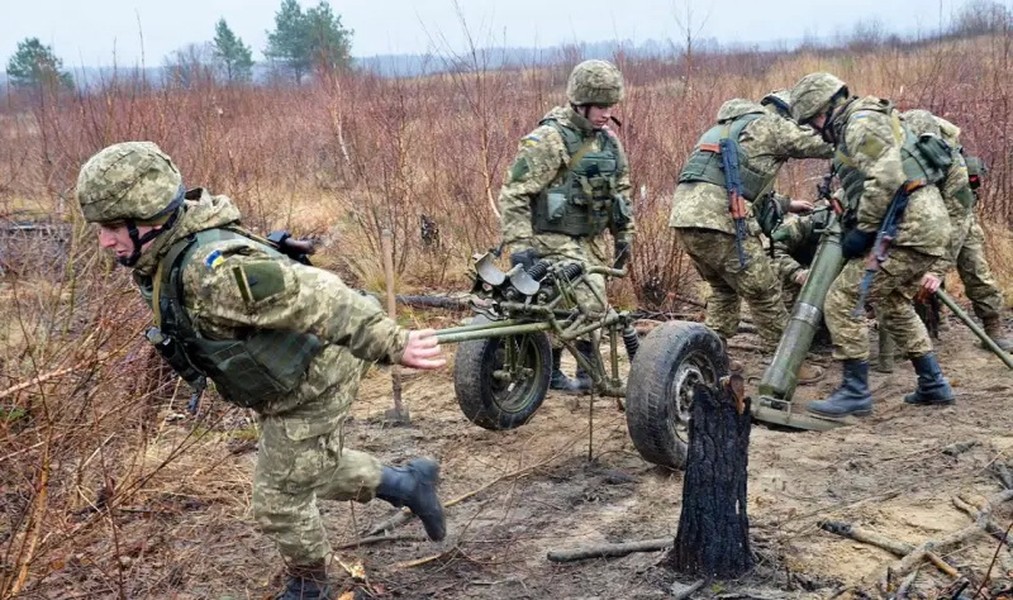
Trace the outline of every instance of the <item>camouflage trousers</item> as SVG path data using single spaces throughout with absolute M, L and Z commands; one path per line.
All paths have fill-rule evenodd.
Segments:
M 933 350 L 925 325 L 916 313 L 912 301 L 920 286 L 921 277 L 930 269 L 937 258 L 902 247 L 894 247 L 873 278 L 866 302 L 874 306 L 877 319 L 880 325 L 896 343 L 897 349 L 909 358 L 923 356 Z M 824 305 L 825 320 L 830 331 L 834 346 L 833 357 L 839 360 L 855 359 L 868 361 L 869 356 L 869 335 L 864 306 L 857 317 L 854 313 L 859 301 L 859 286 L 865 272 L 865 260 L 849 260 L 829 288 Z
M 343 448 L 343 427 L 341 422 L 332 430 L 304 439 L 284 416 L 261 416 L 260 423 L 262 428 L 253 489 L 253 513 L 258 526 L 275 544 L 288 565 L 311 565 L 327 557 L 331 551 L 317 503 L 317 499 L 368 501 L 372 499 L 379 484 L 382 464 L 368 453 Z
M 734 236 L 723 232 L 697 228 L 675 228 L 676 233 L 702 278 L 711 286 L 712 294 L 707 302 L 706 325 L 727 339 L 737 334 L 740 318 L 741 300 L 745 300 L 753 317 L 765 351 L 772 352 L 776 349 L 788 319 L 788 314 L 782 301 L 780 281 L 770 260 L 757 237 L 750 235 L 743 240 L 743 250 L 747 260 L 744 267 L 740 265 Z
M 965 288 L 965 293 L 971 301 L 974 312 L 983 321 L 994 320 L 1000 317 L 1003 306 L 1003 295 L 996 283 L 985 257 L 984 250 L 984 233 L 976 216 L 972 216 L 969 232 L 956 258 L 956 268 Z
M 530 240 L 532 248 L 536 250 L 542 259 L 555 263 L 562 262 L 579 262 L 587 266 L 603 266 L 612 264 L 604 250 L 604 238 L 576 238 L 561 234 L 541 233 Z M 576 301 L 592 311 L 603 311 L 607 303 L 605 278 L 602 274 L 586 275 L 584 282 L 574 288 Z

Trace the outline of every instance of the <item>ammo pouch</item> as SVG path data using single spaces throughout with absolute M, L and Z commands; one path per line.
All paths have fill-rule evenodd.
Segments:
M 603 232 L 612 223 L 615 213 L 625 215 L 627 222 L 631 215 L 627 200 L 614 197 L 615 181 L 619 166 L 616 153 L 607 147 L 603 151 L 578 153 L 572 157 L 578 159 L 574 164 L 572 160 L 568 171 L 561 184 L 543 191 L 534 198 L 532 209 L 533 228 L 538 232 L 560 233 L 576 237 L 593 237 Z
M 910 136 L 908 133 L 909 138 L 902 148 L 902 158 L 905 175 L 911 180 L 923 179 L 929 184 L 936 184 L 944 180 L 948 171 L 953 163 L 953 150 L 950 145 L 938 136 L 930 134 L 923 134 L 911 143 Z
M 735 146 L 739 161 L 739 180 L 742 196 L 751 202 L 763 195 L 773 181 L 773 175 L 754 169 L 749 163 L 748 157 L 740 150 L 738 140 L 746 126 L 761 117 L 764 113 L 747 113 L 732 120 L 719 123 L 706 131 L 698 141 L 694 150 L 680 172 L 678 183 L 706 182 L 726 188 L 728 184 L 719 147 L 722 137 L 727 137 Z

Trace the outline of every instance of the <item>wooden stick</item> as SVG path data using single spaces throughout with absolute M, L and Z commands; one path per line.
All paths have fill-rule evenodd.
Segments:
M 335 546 L 336 549 L 345 549 L 354 548 L 360 546 L 386 542 L 391 541 L 425 541 L 420 537 L 415 535 L 405 534 L 397 534 L 395 535 L 381 535 L 366 537 L 362 538 Z
M 695 593 L 704 586 L 706 581 L 704 579 L 700 579 L 689 586 L 674 594 L 670 597 L 674 600 L 684 600 L 691 597 Z
M 396 305 L 394 285 L 393 248 L 391 231 L 385 227 L 381 234 L 381 243 L 383 256 L 387 302 L 388 317 L 392 320 L 396 320 Z M 392 365 L 391 370 L 393 402 L 393 415 L 395 420 L 402 423 L 409 423 L 409 418 L 402 403 L 402 388 L 401 373 L 399 365 Z
M 570 562 L 587 559 L 624 556 L 636 552 L 648 552 L 666 549 L 674 545 L 674 535 L 663 538 L 659 538 L 630 542 L 601 544 L 564 550 L 552 550 L 547 553 L 547 559 L 552 562 Z
M 826 521 L 819 523 L 819 527 L 831 533 L 876 546 L 897 556 L 904 557 L 910 554 L 916 549 L 913 545 L 897 541 L 875 532 L 862 529 L 849 523 L 838 521 Z M 952 577 L 956 577 L 960 574 L 936 553 L 926 549 L 921 556 L 931 562 L 942 572 Z

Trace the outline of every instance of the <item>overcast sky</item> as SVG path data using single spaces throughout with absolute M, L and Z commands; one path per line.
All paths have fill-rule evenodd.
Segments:
M 838 32 L 850 33 L 858 20 L 878 19 L 888 32 L 929 33 L 938 29 L 941 14 L 945 23 L 963 0 L 627 0 L 459 0 L 460 11 L 477 46 L 509 46 L 546 47 L 567 43 L 629 39 L 638 44 L 650 39 L 679 41 L 684 35 L 676 17 L 686 23 L 686 6 L 691 6 L 694 34 L 699 27 L 698 38 L 714 38 L 722 44 L 774 40 L 796 40 L 804 36 L 831 37 Z M 255 61 L 260 59 L 281 0 L 0 0 L 0 58 L 4 66 L 20 40 L 34 36 L 51 46 L 67 67 L 119 64 L 157 66 L 174 50 L 213 39 L 215 22 L 222 17 L 253 51 Z M 402 53 L 457 52 L 465 48 L 465 30 L 452 0 L 331 0 L 330 4 L 347 28 L 354 29 L 353 56 Z M 299 0 L 304 9 L 316 5 L 317 0 Z

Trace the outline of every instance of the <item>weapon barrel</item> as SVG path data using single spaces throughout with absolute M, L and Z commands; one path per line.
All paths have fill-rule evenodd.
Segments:
M 497 323 L 485 323 L 478 325 L 469 325 L 438 330 L 435 336 L 440 343 L 456 343 L 478 339 L 509 336 L 551 330 L 553 324 L 546 322 L 519 323 L 508 321 Z
M 823 315 L 823 304 L 830 285 L 840 272 L 844 262 L 841 249 L 841 228 L 836 219 L 831 218 L 800 294 L 771 363 L 764 373 L 759 386 L 759 395 L 782 399 L 790 399 L 797 384 L 797 373 L 805 359 Z
M 975 335 L 984 343 L 986 347 L 999 357 L 1009 369 L 1013 370 L 1013 358 L 999 347 L 985 332 L 956 302 L 947 292 L 940 288 L 935 293 L 938 298 L 966 325 L 970 328 Z

